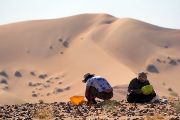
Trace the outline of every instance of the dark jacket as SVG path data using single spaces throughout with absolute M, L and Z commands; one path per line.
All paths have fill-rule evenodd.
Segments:
M 130 92 L 136 89 L 141 89 L 143 86 L 150 85 L 149 81 L 147 80 L 144 82 L 139 82 L 141 81 L 137 79 L 139 78 L 135 78 L 132 80 L 131 81 L 128 87 L 128 92 Z

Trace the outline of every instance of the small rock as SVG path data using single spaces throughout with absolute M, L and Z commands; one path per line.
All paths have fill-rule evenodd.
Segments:
M 3 90 L 8 90 L 9 88 L 10 87 L 7 86 L 3 87 Z
M 33 76 L 36 76 L 35 72 L 32 71 L 32 72 L 29 73 Z
M 38 97 L 38 96 L 35 92 L 34 94 L 33 92 L 32 97 Z
M 39 75 L 39 78 L 44 79 L 47 77 L 47 74 L 43 74 Z
M 63 42 L 63 39 L 61 38 L 59 38 L 59 42 Z
M 169 64 L 173 65 L 177 65 L 177 62 L 175 60 L 171 59 L 169 62 Z
M 4 71 L 2 71 L 1 70 L 0 75 L 5 77 L 8 78 L 8 74 Z
M 15 74 L 16 77 L 22 77 L 22 74 L 18 71 L 16 71 Z
M 151 64 L 149 65 L 148 65 L 146 69 L 147 69 L 148 72 L 155 73 L 159 73 L 159 72 L 155 65 Z
M 70 89 L 69 85 L 68 87 L 64 88 L 64 90 L 70 90 Z
M 63 44 L 64 47 L 68 48 L 69 46 L 69 42 L 68 41 L 64 41 Z
M 0 83 L 5 84 L 7 85 L 8 83 L 6 79 L 2 79 L 0 82 Z
M 168 91 L 173 92 L 172 88 L 168 88 Z
M 62 90 L 64 89 L 59 88 L 55 88 L 54 93 L 56 94 L 64 91 Z

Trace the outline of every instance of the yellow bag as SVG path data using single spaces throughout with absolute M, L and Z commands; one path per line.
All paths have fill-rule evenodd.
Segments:
M 144 95 L 148 95 L 152 93 L 153 91 L 153 86 L 151 85 L 145 85 L 147 86 L 143 86 L 141 89 Z
M 84 96 L 72 96 L 71 98 L 70 96 L 71 103 L 74 105 L 80 105 L 84 103 L 85 101 L 84 97 L 85 98 Z

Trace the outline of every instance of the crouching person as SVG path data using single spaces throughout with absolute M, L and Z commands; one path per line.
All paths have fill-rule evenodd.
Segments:
M 88 73 L 84 75 L 84 80 L 82 82 L 86 83 L 86 85 L 85 96 L 88 101 L 87 105 L 88 104 L 97 104 L 96 100 L 95 99 L 96 97 L 100 99 L 107 100 L 111 99 L 113 96 L 113 89 L 106 79 L 102 77 L 98 76 L 96 76 L 93 74 Z
M 128 87 L 127 101 L 130 103 L 138 103 L 153 102 L 154 99 L 155 101 L 156 95 L 156 94 L 154 90 L 150 84 L 147 78 L 147 73 L 143 72 L 139 73 L 137 78 L 135 78 L 132 80 L 131 81 Z

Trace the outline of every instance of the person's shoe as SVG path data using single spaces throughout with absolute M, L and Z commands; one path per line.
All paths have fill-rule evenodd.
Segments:
M 94 104 L 98 104 L 97 103 L 95 99 L 94 97 L 92 100 L 93 105 Z
M 160 100 L 158 96 L 156 96 L 149 102 L 154 103 L 160 103 Z

